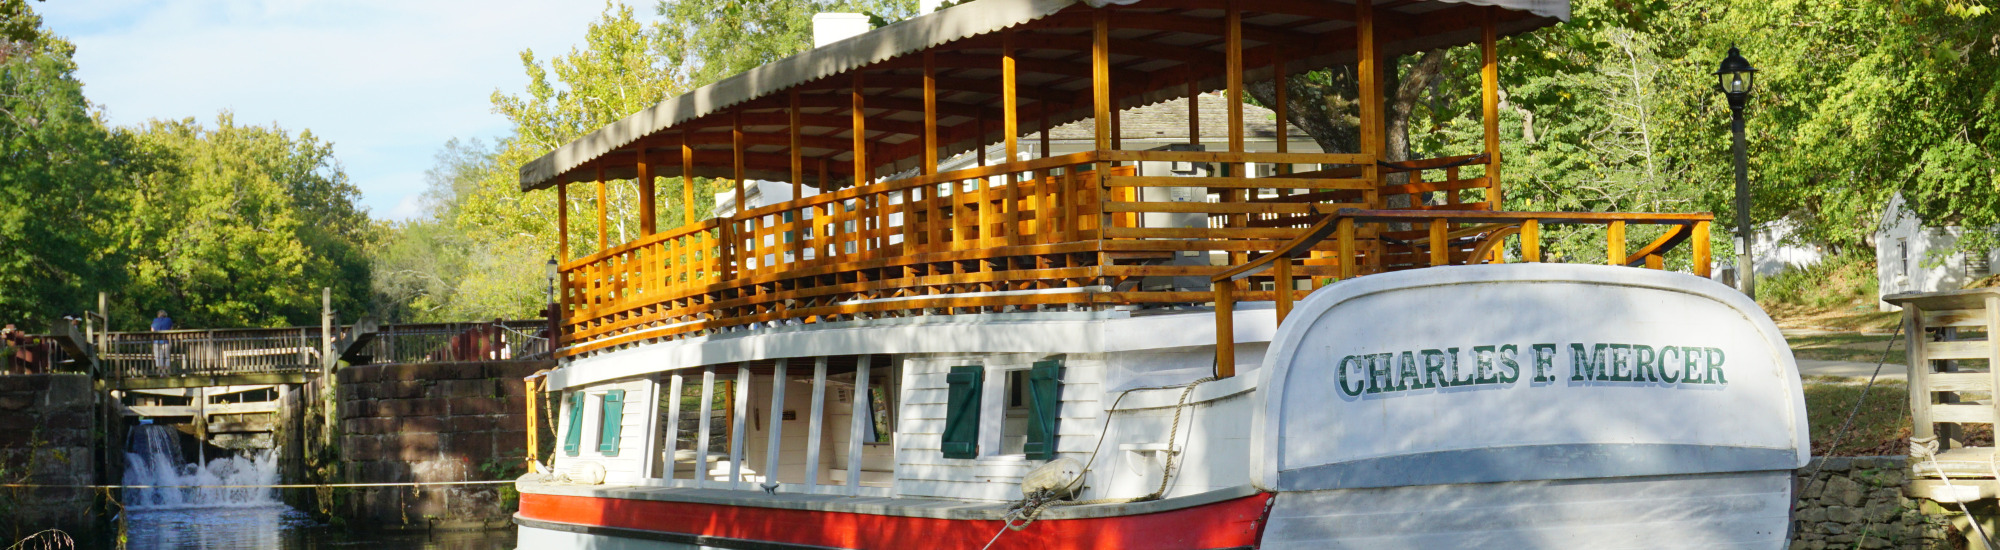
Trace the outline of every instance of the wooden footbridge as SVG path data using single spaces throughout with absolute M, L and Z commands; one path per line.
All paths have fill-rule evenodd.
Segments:
M 13 359 L 14 368 L 38 371 L 89 372 L 102 390 L 132 390 L 301 384 L 340 362 L 355 364 L 523 359 L 547 355 L 546 320 L 535 319 L 470 323 L 379 324 L 365 321 L 357 324 L 314 327 L 184 330 L 149 332 L 93 332 L 60 322 L 51 333 L 23 338 Z

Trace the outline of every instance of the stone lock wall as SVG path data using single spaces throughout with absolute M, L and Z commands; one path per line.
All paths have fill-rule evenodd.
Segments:
M 1818 458 L 1797 473 L 1797 500 L 1794 514 L 1792 550 L 1853 549 L 1915 549 L 1953 548 L 1947 541 L 1951 516 L 1934 503 L 1906 497 L 1903 486 L 1910 476 L 1906 457 L 1898 456 Z
M 526 444 L 524 376 L 554 366 L 550 361 L 506 361 L 494 362 L 354 366 L 338 372 L 339 453 L 345 483 L 437 482 L 512 479 L 522 472 Z M 347 492 L 345 516 L 351 520 L 362 520 L 377 527 L 468 528 L 505 526 L 515 507 L 515 497 L 507 485 L 364 488 Z
M 89 376 L 82 374 L 34 374 L 30 375 L 0 375 L 0 482 L 42 485 L 88 485 L 97 483 L 95 402 Z M 31 533 L 43 529 L 64 529 L 74 533 L 90 525 L 94 496 L 89 489 L 54 488 L 0 489 L 0 541 L 19 539 L 6 535 Z

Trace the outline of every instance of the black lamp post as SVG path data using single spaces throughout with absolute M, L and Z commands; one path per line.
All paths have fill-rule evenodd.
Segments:
M 547 279 L 545 315 L 548 326 L 546 330 L 551 344 L 555 342 L 555 336 L 559 333 L 561 320 L 556 302 L 556 279 L 558 275 L 558 261 L 552 257 L 546 263 L 546 275 Z M 555 351 L 552 344 L 549 351 Z
M 1737 47 L 1732 45 L 1715 75 L 1719 77 L 1718 88 L 1727 97 L 1732 113 L 1732 125 L 1736 191 L 1735 195 L 1737 231 L 1738 277 L 1740 290 L 1754 299 L 1755 293 L 1752 248 L 1754 244 L 1750 219 L 1750 197 L 1747 176 L 1747 168 L 1744 109 L 1753 86 L 1754 74 L 1757 70 L 1741 55 Z

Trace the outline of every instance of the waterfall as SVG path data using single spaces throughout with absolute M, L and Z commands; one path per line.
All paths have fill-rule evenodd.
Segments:
M 128 439 L 127 467 L 123 480 L 124 485 L 193 486 L 272 485 L 279 483 L 277 452 L 273 450 L 251 451 L 246 455 L 233 454 L 199 463 L 186 463 L 180 441 L 181 434 L 170 426 L 150 424 L 134 427 Z M 169 489 L 125 489 L 123 502 L 131 510 L 218 507 L 263 507 L 280 505 L 274 489 L 228 488 L 173 488 Z

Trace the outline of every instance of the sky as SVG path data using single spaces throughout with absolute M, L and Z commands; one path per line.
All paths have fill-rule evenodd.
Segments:
M 507 0 L 211 0 L 189 1 L 122 0 L 48 0 L 31 3 L 49 29 L 77 44 L 78 76 L 90 101 L 102 105 L 112 124 L 131 127 L 152 119 L 194 118 L 212 127 L 218 113 L 230 110 L 238 124 L 278 125 L 292 132 L 307 130 L 333 144 L 335 156 L 363 196 L 362 203 L 376 219 L 406 219 L 420 213 L 420 196 L 435 154 L 453 137 L 492 140 L 508 131 L 506 119 L 491 111 L 490 96 L 496 89 L 516 95 L 527 85 L 519 53 L 531 48 L 542 61 L 582 44 L 587 26 L 606 9 L 602 1 Z M 629 1 L 642 16 L 651 14 L 651 4 Z

